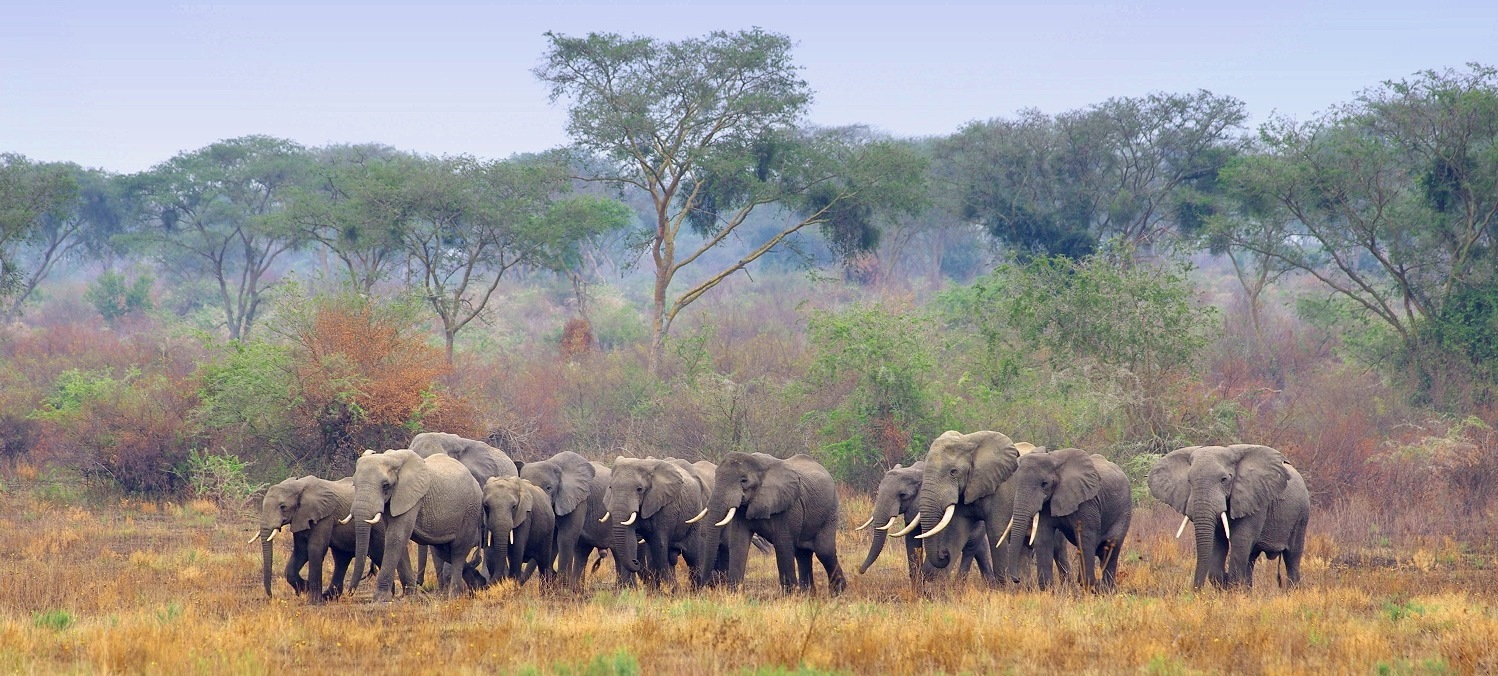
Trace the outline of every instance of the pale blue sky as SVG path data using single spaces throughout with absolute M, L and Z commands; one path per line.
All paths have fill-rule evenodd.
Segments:
M 126 3 L 7 4 L 0 8 L 0 151 L 132 172 L 221 138 L 259 132 L 308 144 L 375 141 L 414 151 L 500 157 L 564 144 L 564 110 L 549 103 L 530 71 L 545 48 L 543 33 L 605 31 L 673 38 L 756 25 L 790 35 L 799 44 L 795 55 L 817 95 L 810 118 L 820 124 L 866 123 L 898 135 L 948 134 L 966 121 L 1010 114 L 1025 106 L 1056 112 L 1118 96 L 1202 88 L 1244 99 L 1257 122 L 1275 110 L 1302 118 L 1351 98 L 1360 89 L 1429 68 L 1459 67 L 1470 60 L 1498 66 L 1498 1 L 1458 3 L 1249 3 L 1015 4 L 944 6 L 878 5 L 460 5 L 422 6 L 376 3 L 290 5 Z

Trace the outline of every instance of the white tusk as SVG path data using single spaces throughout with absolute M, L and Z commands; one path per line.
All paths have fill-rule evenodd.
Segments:
M 372 525 L 377 524 L 380 520 L 383 512 L 377 512 L 372 518 L 365 521 L 367 523 Z
M 612 512 L 606 512 L 599 520 L 600 523 L 606 523 L 610 516 Z
M 865 529 L 871 525 L 873 521 L 874 517 L 871 515 L 868 520 L 861 525 L 855 528 L 855 531 L 860 531 Z
M 281 528 L 279 527 L 272 530 L 268 536 L 266 537 L 265 541 L 268 542 L 272 541 L 276 535 L 280 532 Z
M 1225 537 L 1230 540 L 1231 537 L 1228 519 L 1226 512 L 1221 513 L 1221 518 L 1225 533 Z
M 895 522 L 895 516 L 891 516 L 887 522 L 883 525 L 876 528 L 878 530 L 888 531 L 891 527 L 892 528 Z
M 630 516 L 627 520 L 620 522 L 620 525 L 624 526 L 628 526 L 633 524 L 637 521 L 638 512 L 632 512 Z
M 947 506 L 942 518 L 932 530 L 915 536 L 915 539 L 925 539 L 940 533 L 950 523 L 955 511 L 955 503 Z
M 637 544 L 645 544 L 646 540 L 642 538 L 640 539 L 639 539 Z
M 469 553 L 465 558 L 466 562 L 472 563 L 475 556 L 480 551 L 480 547 L 476 546 L 471 549 Z
M 1034 541 L 1038 531 L 1039 514 L 1038 515 L 1038 510 L 1032 519 L 1032 524 L 1029 536 L 1028 546 L 1033 547 Z
M 1190 520 L 1190 516 L 1185 516 L 1180 526 L 1179 527 L 1175 536 L 1177 539 L 1181 536 L 1184 531 L 1185 527 L 1189 524 Z
M 255 542 L 260 539 L 258 533 L 257 533 L 251 537 L 247 542 L 247 544 L 250 544 Z
M 995 549 L 1001 547 L 1012 527 L 1012 518 L 1010 524 L 1008 524 L 995 545 Z
M 919 525 L 921 515 L 918 511 L 912 520 L 903 528 L 896 532 L 890 533 L 891 536 L 896 537 L 902 537 L 908 534 L 912 531 Z
M 736 511 L 736 507 L 730 507 L 725 517 L 721 521 L 714 524 L 715 526 L 720 527 L 726 526 L 731 521 L 734 516 Z
M 338 521 L 339 525 L 349 523 L 353 518 L 353 514 L 349 513 L 346 517 Z
M 709 509 L 705 508 L 695 516 L 685 521 L 686 524 L 691 524 L 696 523 L 700 521 L 706 516 L 708 510 Z
M 510 545 L 514 545 L 514 531 L 512 530 L 510 531 L 509 532 L 509 543 Z

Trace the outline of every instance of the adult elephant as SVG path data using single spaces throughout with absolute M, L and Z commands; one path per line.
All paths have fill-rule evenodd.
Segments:
M 462 463 L 468 470 L 481 489 L 490 477 L 506 478 L 518 476 L 518 467 L 506 453 L 483 442 L 462 437 L 451 433 L 435 432 L 427 432 L 414 435 L 408 448 L 423 458 L 438 454 L 444 454 Z M 416 566 L 416 581 L 418 585 L 424 583 L 428 556 L 428 548 L 418 547 Z M 443 573 L 439 566 L 439 575 Z
M 354 477 L 355 494 L 349 519 L 355 519 L 356 537 L 353 590 L 360 580 L 373 526 L 385 521 L 384 552 L 404 551 L 407 541 L 434 547 L 435 556 L 450 567 L 439 579 L 440 586 L 451 593 L 460 589 L 467 574 L 464 564 L 468 554 L 482 543 L 482 491 L 464 465 L 442 453 L 423 458 L 408 448 L 377 453 L 368 450 L 357 462 Z M 394 575 L 394 568 L 383 566 L 377 578 L 374 599 L 378 602 L 391 601 Z
M 651 585 L 675 584 L 674 560 L 678 555 L 685 560 L 695 582 L 701 562 L 701 533 L 697 523 L 688 523 L 688 519 L 700 513 L 704 505 L 704 498 L 698 478 L 671 460 L 628 458 L 620 456 L 615 462 L 607 495 L 605 521 L 611 524 L 611 549 L 618 562 L 627 572 L 641 574 Z M 646 549 L 643 564 L 639 553 L 639 545 L 642 538 Z M 627 586 L 632 580 L 623 578 L 620 583 Z
M 1098 588 L 1098 567 L 1102 572 L 1101 588 L 1111 590 L 1116 587 L 1117 566 L 1131 520 L 1132 497 L 1128 478 L 1118 466 L 1100 455 L 1090 454 L 1081 449 L 1069 448 L 1047 453 L 1033 453 L 1020 458 L 1014 477 L 1015 492 L 1013 514 L 1006 532 L 1014 542 L 1009 551 L 1017 560 L 1025 550 L 1053 551 L 1057 533 L 1082 551 L 1083 587 L 1091 591 Z M 1052 567 L 1045 557 L 1037 557 L 1037 577 L 1042 590 L 1051 584 Z
M 347 569 L 355 553 L 355 526 L 350 523 L 339 524 L 339 520 L 350 511 L 354 493 L 353 478 L 330 481 L 309 475 L 301 478 L 289 478 L 268 488 L 262 502 L 259 534 L 250 542 L 261 541 L 263 557 L 263 581 L 267 597 L 272 596 L 273 540 L 280 531 L 289 527 L 293 539 L 292 554 L 285 567 L 284 578 L 297 594 L 306 593 L 311 604 L 321 604 L 326 597 L 338 597 L 342 592 Z M 331 550 L 334 562 L 330 587 L 322 587 L 325 558 Z M 379 567 L 383 561 L 383 539 L 369 551 L 371 565 Z M 405 558 L 401 557 L 398 564 L 402 585 L 409 588 L 412 577 Z M 308 567 L 308 578 L 301 578 L 301 568 Z M 374 531 L 383 538 L 383 526 Z
M 1207 580 L 1218 586 L 1251 585 L 1254 562 L 1262 552 L 1272 560 L 1283 555 L 1286 575 L 1291 586 L 1298 584 L 1311 502 L 1303 477 L 1277 450 L 1263 445 L 1238 444 L 1229 446 L 1192 446 L 1171 451 L 1154 464 L 1147 478 L 1151 495 L 1185 515 L 1178 537 L 1189 521 L 1194 527 L 1197 556 L 1193 588 L 1200 588 Z
M 546 460 L 520 464 L 520 476 L 544 492 L 555 519 L 557 570 L 566 584 L 574 587 L 580 584 L 587 557 L 595 547 L 607 546 L 606 541 L 585 537 L 590 523 L 598 525 L 603 537 L 607 538 L 607 526 L 596 522 L 605 512 L 602 497 L 607 485 L 599 486 L 595 481 L 600 467 L 575 452 L 563 451 Z M 590 505 L 597 509 L 590 518 Z
M 836 534 L 838 523 L 838 501 L 833 478 L 822 465 L 807 455 L 799 454 L 783 460 L 766 454 L 730 452 L 717 467 L 714 487 L 706 512 L 694 517 L 712 519 L 704 537 L 703 552 L 717 552 L 721 539 L 728 542 L 729 559 L 726 579 L 730 587 L 740 587 L 744 578 L 751 535 L 760 535 L 774 547 L 781 586 L 788 592 L 798 587 L 809 592 L 813 590 L 812 555 L 816 556 L 826 570 L 831 591 L 836 595 L 846 588 L 846 579 L 837 559 Z M 699 572 L 698 583 L 707 583 L 712 566 L 704 566 Z
M 1009 480 L 1017 465 L 1021 451 L 1007 435 L 993 431 L 981 431 L 965 434 L 948 430 L 933 441 L 924 463 L 917 518 L 909 520 L 906 527 L 892 535 L 905 536 L 919 526 L 920 532 L 915 538 L 924 540 L 926 564 L 938 568 L 945 568 L 951 561 L 951 552 L 966 545 L 975 530 L 985 530 L 989 540 L 1002 548 L 1002 530 L 1013 510 L 1014 486 Z M 1000 561 L 1010 561 L 1010 557 L 1001 550 Z M 990 584 L 999 582 L 999 576 L 989 575 Z
M 506 578 L 523 583 L 522 568 L 528 561 L 538 566 L 543 584 L 551 582 L 555 577 L 552 564 L 555 557 L 556 517 L 552 512 L 551 499 L 542 489 L 522 478 L 492 478 L 486 482 L 483 491 L 484 518 L 489 544 L 486 560 L 490 573 L 489 578 L 491 582 Z
M 862 575 L 881 555 L 896 517 L 903 516 L 907 523 L 915 523 L 917 519 L 917 504 L 924 468 L 924 462 L 917 462 L 909 467 L 898 465 L 885 473 L 878 487 L 871 517 L 854 530 L 863 530 L 876 523 L 868 555 L 857 570 Z M 993 577 L 992 558 L 986 533 L 982 528 L 973 529 L 962 550 L 959 576 L 965 576 L 975 560 L 984 579 Z M 913 582 L 930 577 L 929 572 L 942 569 L 922 570 L 922 540 L 908 537 L 905 541 L 909 574 Z

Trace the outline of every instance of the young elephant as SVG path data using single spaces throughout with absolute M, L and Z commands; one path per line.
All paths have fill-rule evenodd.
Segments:
M 1051 551 L 1054 547 L 1053 539 L 1058 532 L 1082 551 L 1084 588 L 1092 590 L 1098 587 L 1097 566 L 1102 565 L 1102 589 L 1111 590 L 1116 586 L 1117 566 L 1121 549 L 1131 521 L 1132 499 L 1128 478 L 1117 465 L 1100 456 L 1074 447 L 1047 453 L 1033 453 L 1020 458 L 1014 475 L 1015 491 L 1013 514 L 1005 535 L 1020 545 L 1009 549 L 1012 557 L 1022 556 L 1022 550 Z M 1037 557 L 1037 578 L 1042 589 L 1050 586 L 1052 573 L 1050 562 L 1044 557 Z
M 727 539 L 729 551 L 727 581 L 730 587 L 738 587 L 743 582 L 751 534 L 759 534 L 774 547 L 781 586 L 788 592 L 797 588 L 809 592 L 813 590 L 812 563 L 813 554 L 821 561 L 828 575 L 830 589 L 834 594 L 841 593 L 847 584 L 837 558 L 836 531 L 839 519 L 835 484 L 825 468 L 809 456 L 801 454 L 782 460 L 766 454 L 730 452 L 717 468 L 715 484 L 706 512 L 697 515 L 711 525 L 704 537 L 703 552 L 716 552 L 722 539 Z M 713 567 L 703 566 L 698 576 L 699 583 L 706 583 Z
M 353 524 L 339 524 L 338 520 L 350 511 L 354 490 L 352 478 L 330 481 L 309 475 L 301 478 L 290 478 L 268 488 L 262 503 L 259 535 L 254 539 L 261 541 L 263 556 L 263 583 L 268 598 L 272 595 L 271 584 L 273 562 L 272 541 L 282 528 L 289 526 L 293 539 L 292 555 L 285 566 L 284 577 L 296 593 L 307 593 L 310 604 L 321 604 L 326 596 L 335 597 L 341 594 L 347 569 L 355 552 L 355 528 Z M 380 541 L 369 550 L 370 563 L 378 568 L 383 561 L 383 526 L 373 529 Z M 325 591 L 322 585 L 324 560 L 331 549 L 334 561 L 331 584 Z M 402 586 L 409 587 L 413 581 L 404 556 L 400 558 L 399 569 Z M 308 579 L 303 579 L 300 573 L 302 566 L 308 566 Z
M 358 460 L 354 477 L 355 490 L 352 511 L 346 520 L 356 519 L 356 551 L 351 589 L 356 588 L 363 573 L 363 561 L 368 550 L 372 527 L 385 521 L 384 551 L 404 551 L 408 541 L 433 547 L 438 559 L 450 566 L 439 580 L 443 589 L 451 593 L 461 589 L 465 580 L 473 581 L 471 568 L 465 570 L 466 557 L 482 543 L 482 491 L 469 472 L 461 463 L 441 453 L 424 459 L 407 448 L 379 453 L 368 451 Z M 380 570 L 374 595 L 375 602 L 389 602 L 392 597 L 394 569 L 386 565 Z
M 604 512 L 602 494 L 607 484 L 597 486 L 598 465 L 571 451 L 563 451 L 546 460 L 521 464 L 520 477 L 530 482 L 547 494 L 549 503 L 555 517 L 557 569 L 566 584 L 575 587 L 580 585 L 587 557 L 597 546 L 606 546 L 606 540 L 592 540 L 585 537 L 590 523 L 600 526 L 606 539 L 607 528 L 596 521 Z M 590 505 L 596 505 L 598 511 L 589 519 Z
M 921 486 L 924 462 L 917 462 L 909 468 L 898 465 L 885 473 L 877 489 L 873 511 L 869 519 L 854 530 L 863 530 L 876 523 L 872 541 L 867 557 L 857 570 L 861 574 L 865 573 L 881 554 L 897 517 L 903 515 L 907 523 L 914 523 L 918 520 L 916 502 Z M 962 550 L 959 577 L 965 576 L 973 563 L 977 562 L 980 573 L 985 579 L 993 576 L 992 559 L 986 533 L 982 528 L 974 528 Z M 923 540 L 909 538 L 905 541 L 909 574 L 913 582 L 930 576 L 931 571 L 940 571 L 945 569 L 933 568 L 923 572 L 920 557 Z
M 1184 530 L 1187 521 L 1194 525 L 1197 559 L 1193 588 L 1200 588 L 1208 579 L 1216 586 L 1251 585 L 1254 562 L 1262 552 L 1272 560 L 1283 555 L 1289 585 L 1298 584 L 1311 502 L 1303 477 L 1275 449 L 1260 445 L 1239 444 L 1228 446 L 1185 447 L 1163 456 L 1152 468 L 1147 479 L 1152 496 L 1187 516 L 1176 536 Z
M 543 584 L 549 584 L 555 577 L 552 565 L 555 554 L 555 532 L 556 518 L 552 511 L 550 497 L 541 489 L 523 478 L 491 478 L 486 482 L 483 493 L 486 529 L 489 545 L 486 557 L 491 583 L 505 577 L 523 583 L 521 574 L 524 563 L 533 562 L 539 570 Z
M 651 458 L 641 459 L 618 457 L 614 464 L 611 481 L 605 500 L 607 508 L 605 520 L 612 524 L 611 549 L 619 564 L 629 573 L 643 573 L 648 583 L 675 585 L 674 560 L 679 555 L 685 560 L 693 580 L 697 579 L 702 554 L 701 535 L 698 524 L 686 521 L 703 510 L 704 500 L 698 478 L 673 462 Z M 642 538 L 647 549 L 643 565 L 639 555 L 639 543 Z M 631 584 L 631 578 L 621 578 L 621 585 Z

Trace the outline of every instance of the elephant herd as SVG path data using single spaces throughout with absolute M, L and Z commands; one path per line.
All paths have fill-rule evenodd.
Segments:
M 264 589 L 272 595 L 273 539 L 288 527 L 294 544 L 283 574 L 294 590 L 315 604 L 340 594 L 352 563 L 351 591 L 365 578 L 366 564 L 375 569 L 374 601 L 392 600 L 397 577 L 406 590 L 423 585 L 428 555 L 434 560 L 439 588 L 451 594 L 508 579 L 522 584 L 535 574 L 545 583 L 580 587 L 590 555 L 611 556 L 620 586 L 675 587 L 679 560 L 692 586 L 741 586 L 751 545 L 774 553 L 780 584 L 787 591 L 813 591 L 813 558 L 822 565 L 834 595 L 848 584 L 837 557 L 836 537 L 840 519 L 836 486 L 828 470 L 806 454 L 783 459 L 764 454 L 729 453 L 720 465 L 669 458 L 617 458 L 612 468 L 567 451 L 540 462 L 520 463 L 484 443 L 444 433 L 422 433 L 405 449 L 363 453 L 352 476 L 334 482 L 311 476 L 284 480 L 265 493 L 257 539 L 262 544 Z M 1091 590 L 1112 590 L 1132 514 L 1131 482 L 1116 464 L 1080 449 L 1046 450 L 993 431 L 943 433 L 920 463 L 887 471 L 879 486 L 872 513 L 856 530 L 876 528 L 861 574 L 876 561 L 890 537 L 905 537 L 909 576 L 919 582 L 943 575 L 956 552 L 960 576 L 974 566 L 990 585 L 1019 584 L 1033 565 L 1038 586 L 1051 587 L 1057 572 Z M 1180 448 L 1158 459 L 1147 477 L 1150 493 L 1187 516 L 1176 536 L 1193 523 L 1197 553 L 1194 585 L 1250 586 L 1258 555 L 1283 559 L 1290 584 L 1297 584 L 1310 508 L 1304 478 L 1272 447 L 1242 444 Z M 332 578 L 325 588 L 322 565 L 332 553 Z M 1072 572 L 1071 548 L 1082 553 L 1079 573 Z M 416 566 L 407 555 L 407 542 L 417 544 Z

